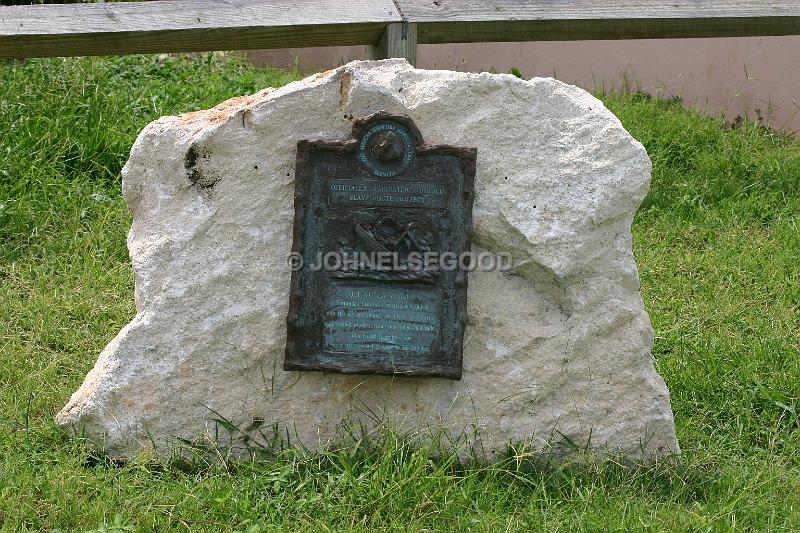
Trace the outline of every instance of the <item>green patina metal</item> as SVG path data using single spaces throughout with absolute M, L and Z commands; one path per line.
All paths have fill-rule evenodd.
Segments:
M 353 138 L 343 141 L 299 141 L 297 155 L 293 252 L 302 258 L 303 266 L 292 275 L 284 369 L 461 378 L 463 337 L 466 320 L 467 272 L 462 268 L 441 268 L 441 263 L 427 260 L 445 254 L 456 257 L 470 249 L 476 149 L 425 144 L 418 129 L 408 117 L 381 112 L 354 122 Z

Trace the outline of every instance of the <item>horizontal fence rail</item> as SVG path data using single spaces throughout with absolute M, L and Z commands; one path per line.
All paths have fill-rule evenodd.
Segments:
M 800 1 L 718 0 L 508 0 L 504 1 L 455 0 L 451 1 L 400 1 L 402 14 L 418 25 L 418 43 L 493 42 L 526 41 L 632 39 L 781 35 L 800 35 Z
M 0 7 L 0 58 L 122 54 L 345 45 L 374 45 L 374 57 L 406 57 L 413 61 L 417 44 L 431 43 L 670 38 L 787 35 L 800 35 L 800 1 L 688 0 L 446 0 L 169 0 L 152 2 L 16 6 Z
M 0 57 L 8 58 L 200 51 L 241 49 L 371 44 L 379 42 L 388 23 L 402 20 L 392 0 L 226 0 L 168 0 L 149 2 L 123 2 L 92 4 L 41 5 L 0 7 Z

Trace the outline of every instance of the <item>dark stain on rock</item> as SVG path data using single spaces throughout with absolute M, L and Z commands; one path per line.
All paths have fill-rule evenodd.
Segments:
M 184 164 L 186 169 L 189 170 L 193 168 L 196 164 L 199 156 L 197 145 L 193 143 L 189 148 L 186 154 Z
M 184 161 L 184 165 L 188 173 L 188 178 L 192 186 L 197 187 L 202 190 L 208 190 L 214 187 L 219 181 L 218 177 L 209 176 L 204 173 L 201 168 L 202 161 L 209 158 L 209 153 L 199 148 L 194 142 L 187 151 Z

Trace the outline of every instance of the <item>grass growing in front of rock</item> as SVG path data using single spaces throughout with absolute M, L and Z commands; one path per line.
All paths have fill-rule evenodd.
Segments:
M 109 464 L 60 432 L 51 420 L 92 366 L 99 351 L 133 315 L 133 282 L 124 241 L 130 220 L 120 195 L 119 171 L 140 128 L 158 116 L 209 107 L 226 98 L 290 81 L 296 74 L 253 69 L 230 57 L 206 55 L 196 57 L 48 60 L 0 64 L 0 530 L 210 531 L 327 530 L 644 530 L 800 530 L 800 212 L 800 143 L 747 123 L 732 128 L 669 103 L 633 94 L 605 95 L 603 99 L 647 149 L 654 163 L 653 187 L 633 224 L 644 298 L 654 324 L 656 364 L 671 391 L 684 464 L 627 469 L 611 464 L 538 468 L 525 461 L 486 465 L 459 465 L 393 434 L 365 449 L 309 455 L 289 453 L 268 461 L 233 463 L 221 457 L 187 470 L 140 460 L 123 466 Z

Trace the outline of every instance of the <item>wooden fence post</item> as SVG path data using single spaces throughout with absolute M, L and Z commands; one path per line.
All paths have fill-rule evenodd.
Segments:
M 404 20 L 402 23 L 389 23 L 383 33 L 379 44 L 372 46 L 369 55 L 370 59 L 404 58 L 412 65 L 416 65 L 417 31 L 417 25 Z

